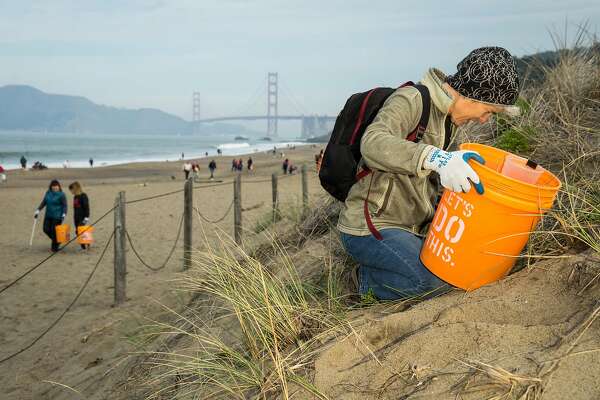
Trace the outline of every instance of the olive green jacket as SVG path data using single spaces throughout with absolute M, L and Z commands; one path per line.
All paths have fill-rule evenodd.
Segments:
M 361 140 L 362 162 L 373 172 L 352 186 L 340 215 L 337 228 L 342 232 L 353 235 L 364 236 L 371 234 L 368 228 L 364 213 L 364 202 L 368 194 L 368 208 L 373 224 L 377 229 L 390 228 L 401 228 L 421 235 L 434 214 L 434 205 L 438 195 L 438 176 L 422 168 L 423 161 L 433 146 L 440 148 L 444 147 L 445 133 L 445 123 L 452 100 L 442 86 L 445 76 L 442 72 L 431 68 L 420 82 L 429 89 L 431 100 L 430 115 L 426 131 L 418 144 L 405 139 L 414 130 L 418 123 L 422 112 L 422 104 L 420 93 L 413 87 L 399 88 L 388 98 L 372 122 L 367 128 Z M 452 125 L 452 133 L 449 145 L 455 140 L 455 129 Z

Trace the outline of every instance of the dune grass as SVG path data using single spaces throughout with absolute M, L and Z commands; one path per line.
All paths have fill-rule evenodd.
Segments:
M 166 395 L 188 396 L 202 398 L 262 398 L 276 396 L 288 399 L 294 388 L 300 388 L 313 394 L 317 398 L 327 398 L 313 387 L 304 374 L 315 354 L 314 350 L 330 337 L 348 331 L 347 323 L 344 319 L 343 307 L 337 297 L 334 269 L 330 269 L 329 283 L 325 290 L 302 279 L 285 249 L 271 236 L 270 241 L 277 259 L 276 268 L 267 265 L 233 244 L 229 238 L 222 237 L 219 249 L 205 243 L 206 250 L 193 254 L 193 267 L 178 279 L 179 288 L 210 299 L 213 312 L 202 315 L 213 315 L 212 320 L 203 320 L 196 312 L 192 318 L 173 312 L 178 324 L 160 324 L 163 336 L 180 335 L 186 344 L 174 350 L 153 353 L 150 363 L 156 371 L 153 378 L 146 383 L 154 388 L 149 398 L 161 398 Z M 225 330 L 215 327 L 226 326 Z
M 542 378 L 514 374 L 501 367 L 474 360 L 475 361 L 461 362 L 469 369 L 464 378 L 460 380 L 452 387 L 451 392 L 456 393 L 457 397 L 470 394 L 477 395 L 490 400 L 507 400 L 511 399 L 528 400 L 536 400 L 541 398 L 541 388 Z

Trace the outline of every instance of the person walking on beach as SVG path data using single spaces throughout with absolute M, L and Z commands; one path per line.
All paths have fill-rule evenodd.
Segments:
M 27 164 L 27 160 L 23 154 L 20 159 L 21 168 L 24 170 L 26 170 Z
M 90 158 L 89 160 L 89 164 L 92 169 L 93 167 L 94 162 L 93 158 Z
M 37 219 L 41 210 L 45 207 L 46 209 L 44 218 L 43 229 L 44 233 L 51 239 L 51 248 L 52 252 L 57 252 L 59 249 L 59 244 L 56 239 L 56 226 L 62 224 L 66 216 L 67 210 L 67 202 L 66 197 L 62 190 L 61 186 L 58 180 L 52 180 L 47 191 L 46 192 L 42 201 L 35 211 L 34 216 Z
M 85 226 L 89 224 L 90 211 L 89 202 L 88 196 L 84 193 L 80 184 L 77 180 L 69 185 L 69 189 L 71 193 L 74 197 L 73 198 L 74 225 L 76 228 L 80 226 Z M 89 249 L 90 244 L 80 244 L 81 248 L 85 250 Z
M 376 116 L 359 137 L 361 159 L 358 168 L 358 177 L 345 198 L 337 226 L 346 252 L 360 265 L 356 275 L 359 295 L 371 295 L 381 300 L 392 300 L 409 297 L 430 296 L 448 291 L 449 285 L 428 270 L 419 257 L 423 243 L 423 238 L 433 217 L 441 185 L 448 190 L 466 193 L 474 189 L 479 194 L 483 194 L 484 188 L 477 174 L 467 162 L 472 159 L 481 163 L 486 162 L 477 152 L 463 150 L 453 151 L 457 127 L 471 122 L 484 124 L 495 114 L 504 113 L 514 116 L 520 113 L 515 105 L 519 95 L 519 80 L 514 59 L 508 51 L 499 47 L 483 47 L 473 51 L 458 64 L 456 74 L 448 76 L 438 69 L 430 68 L 418 86 L 404 86 L 396 89 L 376 112 Z M 334 162 L 343 163 L 342 159 L 329 158 L 327 152 L 335 148 L 327 146 L 320 177 L 323 181 Z
M 193 162 L 192 163 L 192 178 L 195 182 L 197 180 L 200 168 L 198 163 L 195 161 Z
M 286 158 L 283 162 L 282 167 L 283 173 L 284 175 L 287 174 L 289 165 L 289 159 Z
M 0 184 L 1 184 L 5 183 L 7 179 L 6 176 L 4 168 L 0 165 Z
M 210 173 L 210 180 L 213 180 L 214 178 L 214 171 L 216 170 L 217 166 L 215 161 L 216 160 L 212 159 L 208 166 Z
M 185 180 L 187 180 L 192 169 L 192 164 L 189 162 L 185 162 L 182 169 L 183 169 L 185 177 Z
M 242 172 L 243 170 L 243 164 L 244 166 L 243 161 L 241 157 L 237 162 L 237 166 L 238 172 Z
M 232 162 L 231 170 L 232 172 L 237 170 L 237 159 L 233 159 Z
M 252 172 L 254 167 L 252 158 L 250 156 L 249 159 L 247 161 L 247 169 L 250 174 Z

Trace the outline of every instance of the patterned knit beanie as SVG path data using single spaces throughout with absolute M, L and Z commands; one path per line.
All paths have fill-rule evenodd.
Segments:
M 499 106 L 509 106 L 515 104 L 519 93 L 519 81 L 514 60 L 510 53 L 506 49 L 499 47 L 483 47 L 474 50 L 457 65 L 457 73 L 446 78 L 446 82 L 461 95 L 471 99 Z

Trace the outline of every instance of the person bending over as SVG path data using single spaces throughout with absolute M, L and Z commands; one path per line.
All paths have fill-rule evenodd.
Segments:
M 407 140 L 407 136 L 418 124 L 423 107 L 420 92 L 413 87 L 400 87 L 387 99 L 362 137 L 360 147 L 362 158 L 359 170 L 363 165 L 373 172 L 353 185 L 341 211 L 338 226 L 344 248 L 358 264 L 358 289 L 361 296 L 369 293 L 381 300 L 390 300 L 415 296 L 428 296 L 448 290 L 449 286 L 430 272 L 421 262 L 419 256 L 427 228 L 433 217 L 439 193 L 439 183 L 448 190 L 468 192 L 473 185 L 480 195 L 484 189 L 477 175 L 467 162 L 471 158 L 484 163 L 479 153 L 463 151 L 447 151 L 454 143 L 456 127 L 471 121 L 482 124 L 488 121 L 491 115 L 498 113 L 518 114 L 518 107 L 514 106 L 518 96 L 519 82 L 513 58 L 507 50 L 499 47 L 483 47 L 473 51 L 457 65 L 457 72 L 449 77 L 436 68 L 429 69 L 420 83 L 429 89 L 431 99 L 429 121 L 421 141 L 417 143 Z M 381 236 L 381 241 L 372 234 L 365 217 L 365 199 L 372 226 Z

